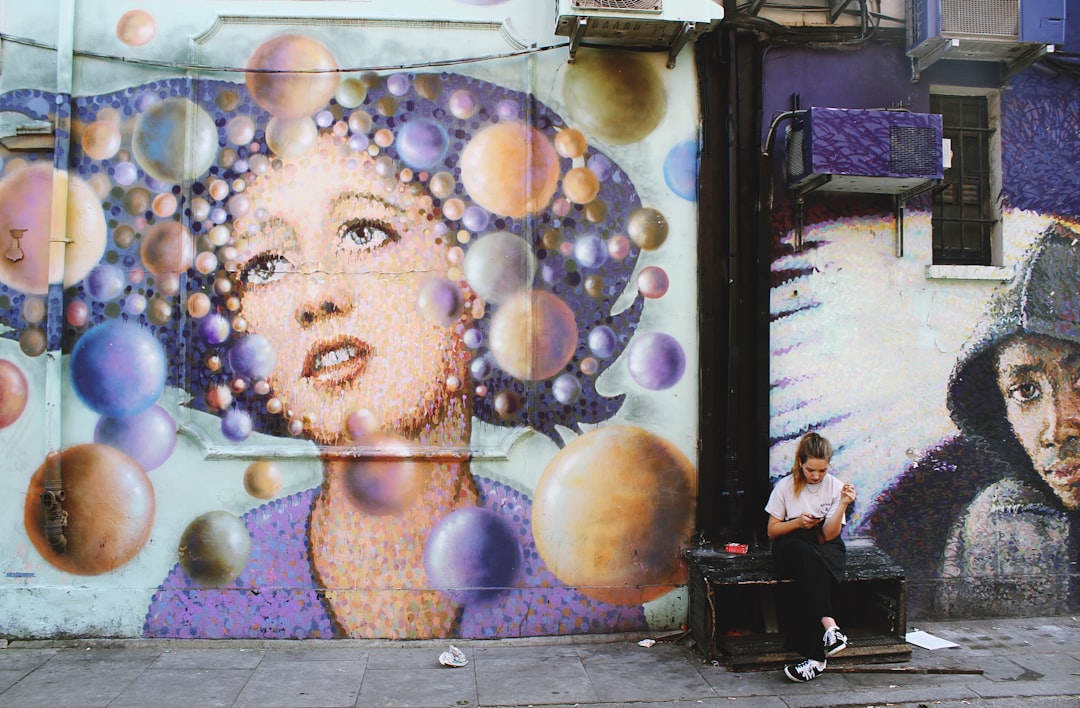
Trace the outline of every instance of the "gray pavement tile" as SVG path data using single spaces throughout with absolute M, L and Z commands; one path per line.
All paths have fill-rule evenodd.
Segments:
M 391 650 L 381 650 L 371 651 L 364 648 L 324 646 L 313 647 L 295 646 L 296 647 L 278 648 L 263 653 L 263 663 L 319 661 L 362 661 L 366 663 L 372 655 Z M 437 656 L 442 650 L 429 654 L 429 656 Z
M 660 700 L 711 698 L 716 696 L 715 691 L 695 668 L 685 662 L 654 662 L 645 667 L 633 661 L 621 663 L 594 663 L 585 667 L 599 700 L 615 702 L 645 699 Z
M 476 683 L 479 700 L 482 705 L 547 705 L 561 703 L 594 703 L 599 700 L 596 691 L 579 659 L 575 657 L 546 657 L 531 666 L 517 664 L 509 667 L 504 662 L 476 663 Z
M 263 659 L 267 652 L 252 649 L 206 648 L 182 648 L 163 650 L 151 666 L 154 669 L 255 669 Z
M 56 650 L 37 650 L 7 649 L 0 651 L 0 670 L 23 670 L 28 671 L 38 667 L 51 659 L 55 654 Z
M 734 672 L 721 668 L 710 671 L 702 669 L 701 674 L 714 689 L 717 694 L 726 698 L 732 698 L 775 695 L 777 692 L 778 682 L 790 683 L 776 671 L 764 672 Z
M 7 704 L 3 698 L 2 693 L 24 677 L 29 672 L 21 669 L 0 669 L 0 706 Z
M 110 708 L 145 708 L 150 705 L 159 708 L 189 708 L 193 706 L 231 706 L 251 676 L 250 671 L 239 669 L 225 669 L 215 670 L 186 668 L 174 669 L 157 669 L 151 668 L 141 674 L 110 704 Z
M 834 708 L 865 708 L 869 706 L 892 706 L 898 702 L 924 702 L 937 708 L 936 701 L 955 700 L 978 702 L 979 696 L 966 686 L 932 686 L 894 689 L 890 690 L 835 690 L 816 694 L 804 693 L 787 694 L 783 696 L 785 704 L 791 708 L 820 708 L 827 706 Z
M 1013 678 L 1017 680 L 1031 680 L 1044 678 L 1055 679 L 1066 679 L 1080 673 L 1080 660 L 1067 654 L 1031 654 L 1011 658 L 1010 661 L 1020 667 L 1024 671 Z
M 374 669 L 403 669 L 407 668 L 426 669 L 447 669 L 439 663 L 439 656 L 450 647 L 446 645 L 417 647 L 418 648 L 398 647 L 391 647 L 369 652 L 367 659 L 367 667 Z M 466 644 L 457 645 L 471 662 L 473 658 L 473 649 Z
M 982 698 L 1014 697 L 1020 705 L 1020 699 L 1037 696 L 1077 696 L 1077 704 L 1080 705 L 1080 677 L 1073 677 L 1072 680 L 1045 680 L 986 682 L 977 685 L 973 684 L 973 688 Z
M 478 705 L 475 675 L 469 667 L 457 669 L 440 667 L 433 669 L 382 669 L 365 671 L 356 705 L 365 708 L 435 708 L 444 706 L 458 708 Z
M 262 664 L 250 674 L 250 678 L 233 705 L 239 708 L 247 706 L 262 708 L 278 707 L 289 708 L 330 707 L 351 706 L 355 704 L 365 673 L 366 660 L 356 661 L 333 661 L 281 663 Z
M 145 661 L 149 663 L 162 653 L 161 647 L 141 646 L 133 644 L 105 648 L 93 647 L 63 648 L 57 649 L 50 661 L 56 662 Z
M 21 708 L 35 708 L 40 705 L 52 708 L 94 708 L 108 705 L 147 668 L 149 661 L 58 661 L 54 660 L 28 674 L 1 695 L 3 705 L 17 706 Z

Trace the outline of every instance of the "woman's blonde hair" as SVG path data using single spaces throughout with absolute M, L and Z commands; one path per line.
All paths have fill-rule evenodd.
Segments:
M 823 459 L 830 462 L 833 452 L 832 445 L 827 439 L 815 432 L 808 432 L 800 440 L 797 447 L 791 473 L 793 478 L 793 493 L 797 498 L 807 483 L 802 467 L 810 459 Z

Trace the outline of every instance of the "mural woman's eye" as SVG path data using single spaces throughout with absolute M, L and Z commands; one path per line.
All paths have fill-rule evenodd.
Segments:
M 339 237 L 346 245 L 353 246 L 362 250 L 373 250 L 392 242 L 396 242 L 401 238 L 392 226 L 385 222 L 369 219 L 353 219 L 342 224 L 339 229 Z
M 241 283 L 252 286 L 264 285 L 280 279 L 291 266 L 290 261 L 280 254 L 269 252 L 262 252 L 253 257 L 242 266 L 240 270 Z
M 1020 403 L 1028 403 L 1038 398 L 1041 393 L 1041 388 L 1036 382 L 1023 382 L 1014 385 L 1009 388 L 1009 397 Z

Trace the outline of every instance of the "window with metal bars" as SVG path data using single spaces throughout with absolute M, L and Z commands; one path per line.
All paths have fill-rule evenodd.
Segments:
M 997 220 L 994 211 L 994 200 L 991 190 L 991 170 L 990 147 L 994 132 L 990 122 L 988 100 L 986 96 L 931 94 L 931 112 L 941 114 L 943 121 L 943 137 L 951 141 L 952 155 L 951 167 L 945 170 L 943 184 L 933 194 L 933 263 L 944 265 L 992 265 L 992 233 Z

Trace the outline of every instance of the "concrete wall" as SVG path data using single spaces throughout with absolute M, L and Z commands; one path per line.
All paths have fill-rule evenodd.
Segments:
M 531 0 L 430 2 L 188 2 L 171 5 L 89 0 L 4 7 L 0 112 L 12 124 L 55 126 L 55 136 L 44 141 L 6 131 L 0 195 L 0 632 L 7 636 L 304 637 L 497 637 L 677 628 L 685 617 L 685 572 L 679 554 L 693 532 L 697 479 L 696 181 L 699 116 L 692 51 L 668 69 L 665 55 L 582 50 L 572 65 L 549 6 Z

